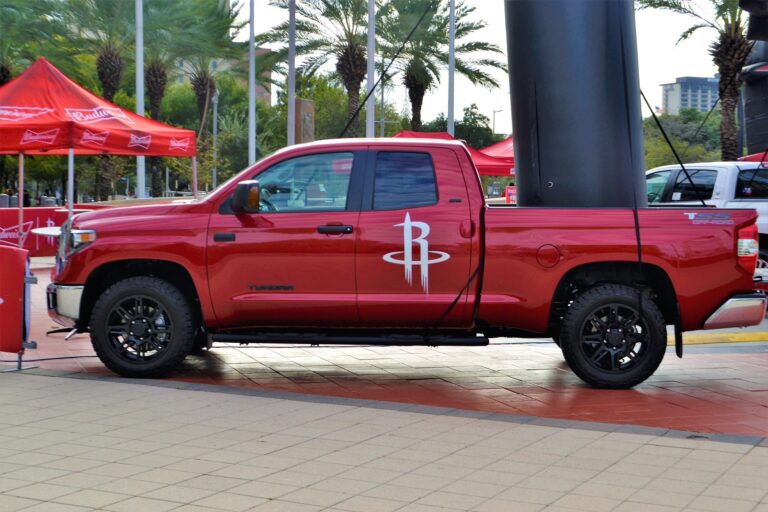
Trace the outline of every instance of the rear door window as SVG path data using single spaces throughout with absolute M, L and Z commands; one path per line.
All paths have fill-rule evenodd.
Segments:
M 672 193 L 671 201 L 675 202 L 692 201 L 696 201 L 700 199 L 707 200 L 712 197 L 717 176 L 717 171 L 713 170 L 700 170 L 686 168 L 687 176 L 685 171 L 679 170 Z
M 740 199 L 768 199 L 768 169 L 754 169 L 750 170 L 743 170 L 739 172 L 735 194 L 735 198 Z
M 434 166 L 431 155 L 427 153 L 409 152 L 388 152 L 380 151 L 376 155 L 373 210 L 393 210 L 433 205 L 437 203 L 437 189 Z

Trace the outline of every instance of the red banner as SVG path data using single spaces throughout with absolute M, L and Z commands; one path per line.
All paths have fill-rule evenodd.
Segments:
M 31 230 L 36 228 L 61 226 L 67 219 L 67 210 L 60 207 L 40 208 L 35 207 L 31 208 L 24 208 L 24 216 L 22 234 L 23 248 L 29 251 L 31 257 L 44 256 L 55 256 L 57 240 L 52 237 L 46 237 L 33 234 Z M 19 233 L 18 208 L 0 208 L 0 241 L 17 246 Z M 110 206 L 86 204 L 84 205 L 74 205 L 75 209 L 85 210 L 92 209 L 102 209 Z

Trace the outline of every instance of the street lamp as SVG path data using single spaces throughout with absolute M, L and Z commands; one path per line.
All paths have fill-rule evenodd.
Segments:
M 494 110 L 493 113 L 493 130 L 492 130 L 494 135 L 496 134 L 496 130 L 495 125 L 496 115 L 498 112 L 502 112 L 502 109 L 498 110 Z

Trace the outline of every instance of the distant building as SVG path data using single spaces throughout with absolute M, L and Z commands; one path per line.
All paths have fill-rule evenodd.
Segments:
M 674 83 L 662 84 L 663 102 L 663 112 L 672 115 L 678 115 L 682 109 L 694 109 L 707 113 L 718 99 L 718 88 L 719 76 L 714 77 L 678 77 Z

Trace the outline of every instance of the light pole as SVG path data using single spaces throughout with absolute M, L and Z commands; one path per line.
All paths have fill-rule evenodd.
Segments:
M 385 84 L 384 75 L 382 75 L 381 82 L 379 86 L 381 90 L 381 100 L 380 123 L 380 137 L 384 138 L 385 134 L 385 126 L 386 122 L 385 107 Z
M 296 100 L 295 96 L 296 82 L 296 70 L 295 66 L 296 54 L 296 0 L 289 0 L 289 36 L 288 59 L 288 91 L 287 134 L 287 145 L 291 146 L 296 143 Z
M 455 47 L 456 25 L 456 15 L 455 0 L 450 0 L 449 21 L 449 59 L 448 82 L 448 103 L 447 130 L 453 137 L 455 135 L 454 112 L 455 82 Z
M 502 112 L 502 109 L 498 110 L 494 110 L 493 113 L 493 126 L 492 130 L 494 135 L 496 134 L 496 130 L 495 125 L 496 115 L 498 112 Z
M 254 0 L 249 0 L 250 11 L 249 32 L 249 104 L 248 109 L 249 113 L 248 118 L 248 159 L 249 165 L 253 165 L 256 161 L 256 83 L 255 59 L 254 4 Z
M 375 82 L 375 0 L 368 0 L 368 36 L 367 59 L 367 87 L 369 93 L 366 105 L 366 137 L 370 138 L 375 137 L 375 95 L 372 93 Z
M 135 40 L 136 52 L 136 75 L 135 79 L 136 99 L 136 113 L 141 116 L 145 116 L 144 93 L 144 69 L 143 46 L 143 0 L 135 0 L 136 33 Z M 145 156 L 137 156 L 137 180 L 136 195 L 139 199 L 145 197 L 146 186 L 145 185 Z
M 213 158 L 212 181 L 212 185 L 214 189 L 217 187 L 217 173 L 218 151 L 217 143 L 218 141 L 218 113 L 219 95 L 219 91 L 216 89 L 212 99 L 213 105 Z

